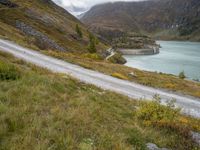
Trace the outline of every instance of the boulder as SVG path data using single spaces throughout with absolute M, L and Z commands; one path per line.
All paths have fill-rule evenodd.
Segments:
M 127 62 L 125 58 L 120 54 L 115 52 L 114 54 L 107 58 L 108 61 L 112 63 L 121 64 L 125 64 Z
M 131 72 L 130 71 L 129 76 L 133 77 L 137 77 L 137 74 L 133 72 Z
M 195 142 L 200 146 L 200 133 L 195 132 L 191 132 L 192 137 Z
M 147 143 L 146 146 L 147 146 L 147 150 L 170 150 L 166 148 L 159 148 L 156 144 L 152 143 Z

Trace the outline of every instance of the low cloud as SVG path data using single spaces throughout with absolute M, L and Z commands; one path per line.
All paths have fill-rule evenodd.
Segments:
M 97 4 L 108 2 L 115 2 L 120 0 L 117 0 L 52 0 L 56 3 L 62 7 L 63 7 L 67 10 L 74 15 L 77 15 L 82 13 L 86 11 L 92 7 L 93 6 Z M 122 1 L 138 1 L 136 0 L 121 0 Z

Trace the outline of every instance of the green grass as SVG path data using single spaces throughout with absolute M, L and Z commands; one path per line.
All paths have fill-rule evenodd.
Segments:
M 0 80 L 17 80 L 20 76 L 20 71 L 18 71 L 18 69 L 13 65 L 8 65 L 5 63 L 1 61 L 0 62 Z
M 15 149 L 17 150 L 22 149 L 36 150 L 41 149 L 69 149 L 73 150 L 76 149 L 85 150 L 96 149 L 106 150 L 111 149 L 120 150 L 145 149 L 146 142 L 152 142 L 157 144 L 161 147 L 175 148 L 177 149 L 192 148 L 196 147 L 190 136 L 186 138 L 181 135 L 177 129 L 172 130 L 165 126 L 155 125 L 146 125 L 143 120 L 137 116 L 138 107 L 144 105 L 132 99 L 112 92 L 102 90 L 94 86 L 85 84 L 70 77 L 63 74 L 56 74 L 52 73 L 47 70 L 28 64 L 5 53 L 0 53 L 0 61 L 7 66 L 17 68 L 21 72 L 20 77 L 13 80 L 4 80 L 0 81 L 0 149 L 4 150 Z M 193 130 L 200 130 L 192 126 L 192 124 L 199 125 L 200 121 L 195 119 L 185 117 L 178 115 L 183 120 L 180 124 L 177 120 L 178 129 L 187 127 Z

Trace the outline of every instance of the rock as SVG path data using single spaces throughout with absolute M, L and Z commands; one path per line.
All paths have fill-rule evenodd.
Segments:
M 115 52 L 116 53 L 111 54 L 111 56 L 107 57 L 107 60 L 110 62 L 118 64 L 125 64 L 127 62 L 125 58 L 120 54 Z
M 114 49 L 110 48 L 108 49 L 105 51 L 104 51 L 102 56 L 105 56 L 102 58 L 106 58 L 106 60 L 107 60 L 115 54 L 115 53 Z
M 46 13 L 42 13 L 42 14 L 36 11 L 32 8 L 29 9 L 27 9 L 26 12 L 27 15 L 32 18 L 40 21 L 44 23 L 45 23 L 46 26 L 52 26 L 53 23 L 54 25 L 55 19 Z
M 147 143 L 146 145 L 148 150 L 159 150 L 159 148 L 157 147 L 158 146 L 152 143 Z
M 195 142 L 200 146 L 200 133 L 195 132 L 191 132 L 192 137 Z
M 0 0 L 0 4 L 4 5 L 10 8 L 14 8 L 19 6 L 18 5 L 8 0 Z
M 137 77 L 137 75 L 133 72 L 129 73 L 129 75 L 133 77 Z
M 170 150 L 166 148 L 159 148 L 156 144 L 152 143 L 147 143 L 146 145 L 148 150 Z
M 35 37 L 37 43 L 36 44 L 39 48 L 44 49 L 53 49 L 63 51 L 67 51 L 62 47 L 60 46 L 54 41 L 44 34 L 36 30 L 32 27 L 28 25 L 23 22 L 19 21 L 16 21 L 16 28 L 17 28 L 26 34 L 31 36 Z
M 102 51 L 100 55 L 101 55 L 102 58 L 106 58 L 110 56 L 110 53 L 107 51 Z

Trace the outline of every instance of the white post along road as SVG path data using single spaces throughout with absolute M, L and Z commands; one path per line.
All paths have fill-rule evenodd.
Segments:
M 185 114 L 190 115 L 197 118 L 200 118 L 200 99 L 189 96 L 182 95 L 165 91 L 158 89 L 145 86 L 136 83 L 115 78 L 96 71 L 89 70 L 79 66 L 45 55 L 33 50 L 27 49 L 29 48 L 24 48 L 12 42 L 5 40 L 0 40 L 0 51 L 7 52 L 12 54 L 16 57 L 41 67 L 46 68 L 54 72 L 67 74 L 73 77 L 78 79 L 83 82 L 87 83 L 92 84 L 103 89 L 113 91 L 127 96 L 134 99 L 139 99 L 144 98 L 150 101 L 154 95 L 157 94 L 161 97 L 162 103 L 166 103 L 167 101 L 172 99 L 176 99 L 176 106 L 182 108 L 182 112 Z

